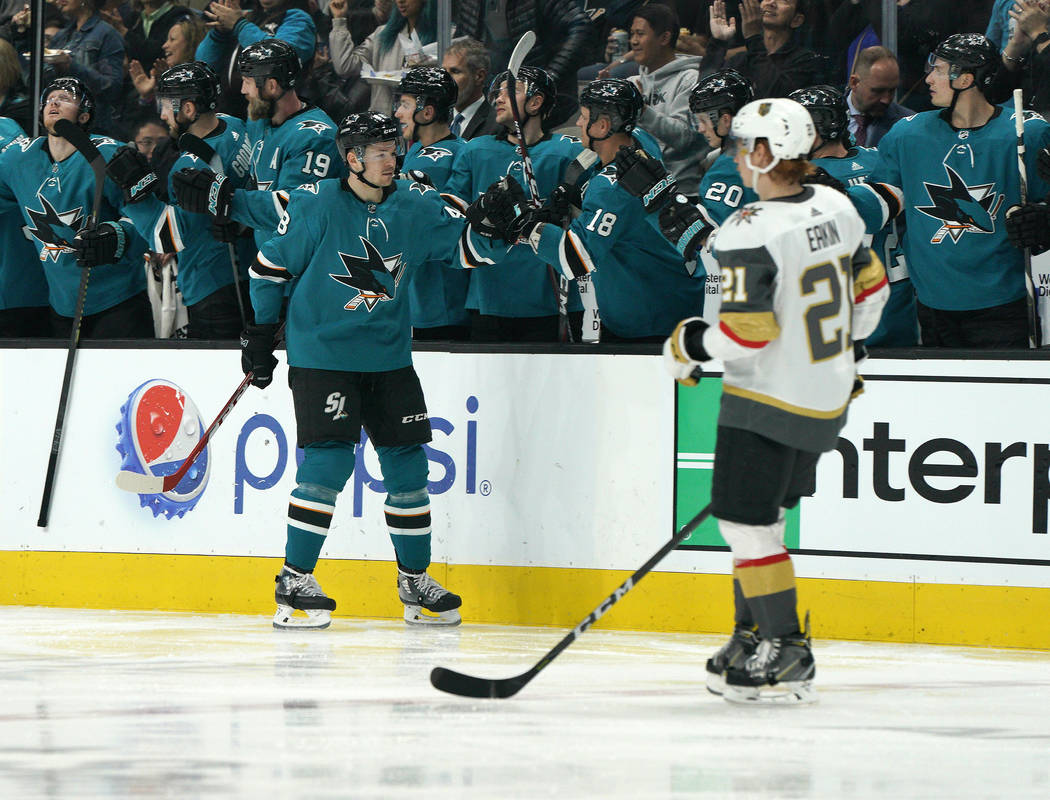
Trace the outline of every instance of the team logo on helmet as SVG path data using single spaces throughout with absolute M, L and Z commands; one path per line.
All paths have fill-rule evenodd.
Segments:
M 371 241 L 362 236 L 358 236 L 365 253 L 364 257 L 341 252 L 337 253 L 347 273 L 330 273 L 330 277 L 339 283 L 356 290 L 356 294 L 345 304 L 344 309 L 352 311 L 363 305 L 369 313 L 382 301 L 392 300 L 405 268 L 401 253 L 385 258 Z
M 772 107 L 772 103 L 764 102 L 759 105 L 757 112 L 759 116 L 766 116 L 770 111 Z
M 163 379 L 154 379 L 144 383 L 132 391 L 120 410 L 121 416 L 116 428 L 118 435 L 117 451 L 122 456 L 121 469 L 160 477 L 174 474 L 200 440 L 205 426 L 193 401 L 175 384 Z M 205 491 L 210 474 L 210 454 L 207 446 L 174 489 L 160 494 L 139 495 L 140 507 L 149 508 L 155 518 L 163 513 L 169 520 L 175 516 L 181 517 L 196 506 Z

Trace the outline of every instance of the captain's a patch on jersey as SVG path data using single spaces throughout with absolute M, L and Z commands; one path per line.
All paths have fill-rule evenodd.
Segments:
M 298 130 L 311 130 L 317 133 L 323 133 L 332 127 L 323 121 L 315 120 L 306 120 L 298 122 Z

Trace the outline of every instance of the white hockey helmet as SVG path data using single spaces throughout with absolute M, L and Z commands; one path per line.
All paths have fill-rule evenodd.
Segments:
M 761 175 L 769 172 L 782 160 L 804 159 L 811 152 L 815 139 L 815 128 L 810 113 L 802 104 L 787 98 L 766 98 L 753 101 L 742 107 L 733 118 L 730 134 L 736 146 L 742 148 L 746 154 L 746 164 Z M 773 160 L 764 168 L 752 166 L 749 155 L 754 151 L 755 139 L 766 138 Z

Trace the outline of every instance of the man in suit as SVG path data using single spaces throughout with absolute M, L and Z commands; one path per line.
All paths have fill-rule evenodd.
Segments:
M 885 47 L 875 46 L 863 49 L 858 55 L 853 66 L 849 81 L 849 92 L 846 97 L 850 118 L 849 129 L 858 145 L 865 147 L 876 147 L 882 137 L 898 119 L 913 115 L 913 111 L 894 102 L 894 97 L 900 81 L 900 74 L 897 60 L 893 53 Z
M 450 124 L 451 132 L 466 140 L 479 136 L 495 134 L 504 128 L 496 122 L 494 110 L 486 100 L 485 90 L 488 80 L 490 62 L 488 52 L 482 43 L 468 37 L 454 41 L 444 53 L 442 66 L 454 79 L 458 87 L 458 96 Z

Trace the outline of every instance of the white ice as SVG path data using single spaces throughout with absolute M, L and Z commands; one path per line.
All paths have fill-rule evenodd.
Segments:
M 0 643 L 0 798 L 428 798 L 996 798 L 1050 798 L 1050 653 L 856 642 L 814 642 L 820 703 L 812 707 L 759 708 L 731 706 L 703 689 L 703 663 L 723 637 L 590 630 L 512 699 L 479 701 L 444 695 L 429 685 L 430 668 L 440 664 L 485 677 L 509 677 L 527 670 L 566 633 L 559 629 L 463 625 L 455 629 L 411 629 L 402 622 L 336 619 L 329 631 L 275 632 L 266 617 L 4 607 Z

